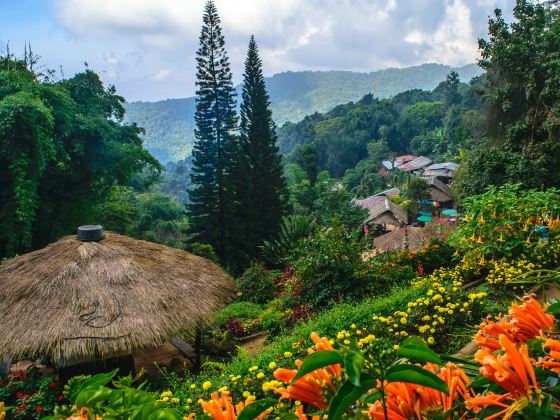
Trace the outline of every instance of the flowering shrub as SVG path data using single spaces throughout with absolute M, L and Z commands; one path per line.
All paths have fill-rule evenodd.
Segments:
M 266 303 L 274 298 L 275 294 L 275 279 L 277 276 L 275 272 L 265 269 L 262 263 L 252 265 L 249 269 L 247 269 L 244 273 L 237 281 L 237 284 L 241 292 L 242 299 L 248 301 L 261 304 Z
M 487 294 L 483 292 L 470 292 L 463 291 L 463 275 L 459 268 L 452 269 L 440 269 L 428 276 L 414 283 L 412 287 L 423 288 L 427 291 L 416 299 L 408 303 L 406 310 L 398 310 L 387 316 L 379 315 L 374 315 L 372 319 L 379 324 L 374 329 L 375 334 L 382 334 L 387 331 L 396 338 L 403 338 L 412 335 L 417 335 L 425 339 L 427 343 L 441 349 L 447 344 L 446 337 L 458 324 L 463 325 L 480 318 L 484 305 L 484 301 Z
M 301 242 L 292 255 L 292 264 L 295 275 L 292 279 L 291 290 L 296 300 L 303 304 L 307 304 L 316 308 L 340 299 L 344 296 L 359 294 L 363 289 L 364 279 L 359 276 L 361 266 L 364 264 L 361 257 L 364 246 L 363 241 L 356 238 L 352 235 L 348 235 L 344 226 L 335 226 L 327 230 L 317 232 L 309 238 Z
M 33 367 L 26 371 L 22 371 L 10 377 L 6 380 L 0 379 L 0 401 L 11 407 L 11 417 L 17 419 L 27 419 L 42 418 L 52 412 L 56 403 L 61 396 L 58 390 L 58 386 L 54 376 L 41 377 L 36 368 Z
M 560 224 L 560 191 L 553 189 L 542 191 L 522 189 L 519 185 L 506 185 L 501 187 L 491 187 L 483 194 L 466 198 L 463 204 L 466 210 L 466 216 L 458 228 L 456 236 L 452 239 L 452 243 L 457 249 L 461 249 L 468 256 L 476 258 L 500 259 L 505 257 L 515 258 L 523 254 L 528 255 L 534 247 L 539 245 L 541 237 L 538 230 L 544 222 L 552 232 L 557 230 Z
M 531 273 L 535 269 L 542 268 L 537 264 L 531 262 L 524 258 L 513 261 L 509 261 L 504 259 L 497 261 L 490 261 L 491 268 L 485 280 L 490 284 L 495 285 L 502 285 L 511 283 L 512 281 L 522 279 L 524 275 Z

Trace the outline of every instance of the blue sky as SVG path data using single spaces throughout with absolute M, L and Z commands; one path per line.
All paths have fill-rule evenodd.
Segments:
M 474 62 L 478 56 L 476 40 L 486 35 L 487 18 L 496 6 L 502 8 L 507 19 L 511 16 L 514 0 L 215 0 L 221 17 L 235 82 L 240 82 L 244 57 L 250 34 L 256 34 L 266 75 L 291 70 L 338 70 L 371 71 L 389 67 L 401 67 L 430 62 L 435 62 L 457 66 Z M 204 0 L 0 0 L 0 50 L 4 50 L 8 41 L 14 54 L 22 54 L 25 42 L 31 43 L 34 52 L 42 57 L 41 64 L 52 69 L 60 69 L 68 77 L 84 68 L 84 62 L 100 74 L 106 84 L 116 84 L 118 92 L 128 100 L 155 100 L 192 95 L 194 91 L 195 59 Z

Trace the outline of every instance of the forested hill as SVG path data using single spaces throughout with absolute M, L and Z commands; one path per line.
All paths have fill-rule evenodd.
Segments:
M 271 101 L 274 119 L 279 126 L 288 121 L 296 122 L 315 112 L 325 112 L 339 104 L 357 100 L 369 92 L 380 98 L 385 98 L 410 89 L 432 90 L 453 70 L 450 66 L 438 64 L 423 64 L 423 65 L 399 69 L 389 69 L 366 73 L 361 73 L 346 71 L 328 71 L 324 72 L 312 71 L 280 73 L 266 79 L 267 86 Z M 190 154 L 194 137 L 194 97 L 181 99 L 173 99 L 156 102 L 135 102 L 126 104 L 127 120 L 136 122 L 146 130 L 144 146 L 162 162 L 178 160 Z M 480 68 L 473 64 L 456 69 L 462 81 L 466 82 L 481 73 Z

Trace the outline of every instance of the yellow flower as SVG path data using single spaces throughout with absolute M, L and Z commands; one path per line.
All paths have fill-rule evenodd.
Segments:
M 288 358 L 292 357 L 292 353 L 288 351 L 287 350 L 284 354 L 285 359 L 286 358 Z
M 164 402 L 165 402 L 169 401 L 169 397 L 165 396 L 167 397 L 163 397 L 161 400 Z
M 270 370 L 271 369 L 272 370 L 276 368 L 277 366 L 277 364 L 273 361 L 271 362 L 270 362 L 268 366 Z
M 202 386 L 204 390 L 207 390 L 211 388 L 212 387 L 212 383 L 209 381 L 205 381 Z
M 243 392 L 243 397 L 246 398 L 247 398 L 251 395 L 250 392 L 246 391 Z
M 162 398 L 166 397 L 170 397 L 172 394 L 172 392 L 170 391 L 166 391 L 162 393 L 161 392 L 161 396 Z
M 190 387 L 192 389 L 196 389 L 197 385 L 196 387 L 196 384 L 191 384 Z
M 257 375 L 257 378 L 260 379 L 264 378 L 264 376 L 265 376 L 263 372 L 259 372 Z
M 400 346 L 398 345 L 394 345 L 393 348 L 395 350 L 399 350 Z
M 172 403 L 177 404 L 179 403 L 179 399 L 174 397 L 175 398 L 171 398 L 170 401 Z
M 258 366 L 253 366 L 249 368 L 249 372 L 253 372 L 257 370 L 258 370 Z
M 431 337 L 428 337 L 427 342 L 429 345 L 430 343 L 430 345 L 435 343 L 435 342 L 434 338 L 430 336 Z
M 192 399 L 190 398 L 188 398 L 187 401 L 188 404 L 192 403 Z

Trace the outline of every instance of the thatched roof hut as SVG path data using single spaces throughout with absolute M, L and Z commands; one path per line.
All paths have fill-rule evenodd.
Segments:
M 192 329 L 206 321 L 212 312 L 221 307 L 233 296 L 235 285 L 233 279 L 214 263 L 184 251 L 108 232 L 103 240 L 83 242 L 70 235 L 42 249 L 15 258 L 0 266 L 0 354 L 9 354 L 17 358 L 33 355 L 45 355 L 54 360 L 88 360 L 118 355 L 124 355 L 157 347 L 180 331 Z

